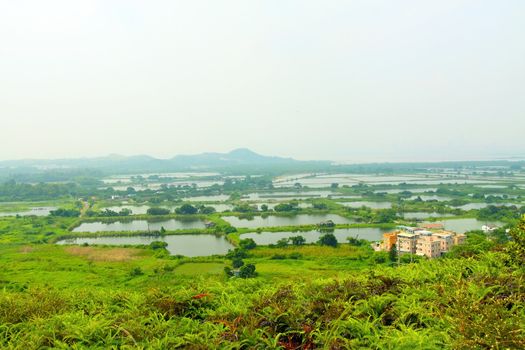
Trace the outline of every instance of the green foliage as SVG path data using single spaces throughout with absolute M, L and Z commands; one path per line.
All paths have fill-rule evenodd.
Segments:
M 251 205 L 247 203 L 239 203 L 233 207 L 233 211 L 241 213 L 250 213 L 257 212 L 257 207 L 253 205 Z
M 192 205 L 190 204 L 184 204 L 180 207 L 175 209 L 175 213 L 177 214 L 184 215 L 189 215 L 196 214 L 198 211 L 198 209 Z
M 147 209 L 147 214 L 150 215 L 168 215 L 172 212 L 170 210 L 166 208 L 156 207 L 152 207 Z
M 396 262 L 398 257 L 397 248 L 396 244 L 394 244 L 391 247 L 390 251 L 389 249 L 389 261 L 392 262 Z
M 302 236 L 298 235 L 299 236 L 293 236 L 289 239 L 292 244 L 293 245 L 297 246 L 304 245 L 306 243 L 306 239 Z
M 257 244 L 256 243 L 253 239 L 249 238 L 245 238 L 247 239 L 241 239 L 239 243 L 239 245 L 242 249 L 249 250 L 256 248 Z
M 282 238 L 278 240 L 275 245 L 277 247 L 284 247 L 288 246 L 289 242 L 289 239 L 287 238 Z
M 244 261 L 243 260 L 239 258 L 236 258 L 232 260 L 232 267 L 235 268 L 239 268 L 244 265 Z
M 517 206 L 500 206 L 490 205 L 486 207 L 479 210 L 477 215 L 478 219 L 485 220 L 501 221 L 502 220 L 511 220 L 518 219 L 522 213 Z
M 512 242 L 510 242 L 508 249 L 515 263 L 521 266 L 525 264 L 525 215 L 520 222 L 514 227 L 510 231 L 510 235 L 512 239 Z
M 225 226 L 222 231 L 227 234 L 233 233 L 237 232 L 237 229 L 235 227 L 231 226 Z
M 241 266 L 239 270 L 239 277 L 242 278 L 246 279 L 247 278 L 252 278 L 256 276 L 257 274 L 255 271 L 256 269 L 254 264 L 247 264 L 242 266 Z
M 279 212 L 287 212 L 298 211 L 299 209 L 299 204 L 297 201 L 294 201 L 286 203 L 281 203 L 277 204 L 274 208 L 274 211 Z
M 240 259 L 244 259 L 248 257 L 247 251 L 241 248 L 234 248 L 233 250 L 229 250 L 227 254 L 226 253 L 226 258 L 231 260 Z
M 50 213 L 51 216 L 64 217 L 76 217 L 80 216 L 80 211 L 75 209 L 67 209 L 59 208 L 55 210 L 52 210 Z
M 165 242 L 161 241 L 154 241 L 150 243 L 149 246 L 152 250 L 167 249 L 165 248 L 169 245 Z
M 334 234 L 330 233 L 328 233 L 321 236 L 318 241 L 318 244 L 333 247 L 337 247 L 338 245 L 337 239 Z
M 204 206 L 204 205 L 199 207 L 198 212 L 201 214 L 203 214 L 207 215 L 212 214 L 216 212 L 215 208 L 211 206 Z
M 328 205 L 326 203 L 320 202 L 314 202 L 312 205 L 313 208 L 319 210 L 326 210 L 328 209 Z
M 134 277 L 139 276 L 144 274 L 144 273 L 140 267 L 135 267 L 129 272 L 130 276 Z

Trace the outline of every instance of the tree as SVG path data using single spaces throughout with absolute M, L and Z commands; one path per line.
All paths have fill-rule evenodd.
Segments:
M 211 206 L 205 206 L 203 205 L 198 208 L 200 214 L 212 214 L 216 212 L 215 208 Z
M 293 243 L 291 244 L 297 246 L 304 245 L 306 243 L 306 239 L 302 236 L 298 235 L 300 236 L 296 236 L 290 237 L 290 241 Z
M 288 238 L 281 238 L 283 239 L 279 239 L 276 243 L 276 246 L 281 248 L 284 247 L 288 246 L 289 240 Z
M 389 249 L 389 260 L 392 262 L 396 262 L 397 260 L 397 249 L 396 244 L 394 244 L 391 247 L 390 251 Z
M 235 268 L 239 268 L 244 265 L 244 261 L 243 260 L 239 258 L 236 258 L 232 260 L 232 267 Z
M 225 265 L 224 270 L 225 274 L 229 277 L 232 277 L 233 275 L 232 269 L 230 267 L 226 266 Z
M 269 210 L 267 209 L 269 209 L 267 204 L 262 204 L 260 208 L 261 210 L 261 211 L 265 212 Z
M 318 244 L 327 246 L 336 247 L 337 247 L 338 244 L 337 239 L 334 234 L 330 233 L 328 233 L 320 237 L 319 241 L 318 239 Z
M 509 245 L 509 251 L 515 262 L 519 265 L 523 265 L 525 262 L 525 216 L 520 221 L 515 227 L 511 229 L 509 233 L 512 239 Z
M 164 249 L 169 245 L 165 242 L 161 241 L 152 241 L 149 246 L 152 250 Z
M 294 211 L 299 209 L 298 204 L 299 206 L 299 203 L 295 201 L 294 201 L 287 203 L 283 203 L 277 204 L 274 208 L 275 211 L 278 212 L 287 212 Z
M 240 248 L 236 248 L 232 250 L 229 250 L 227 254 L 226 253 L 226 258 L 229 259 L 233 260 L 236 259 L 243 259 L 247 257 L 248 255 L 246 251 L 244 249 Z
M 185 215 L 189 215 L 196 214 L 198 211 L 198 209 L 192 205 L 190 204 L 183 204 L 183 205 L 175 210 L 176 214 Z
M 325 203 L 319 202 L 315 202 L 317 203 L 313 203 L 312 206 L 315 209 L 321 210 L 325 210 L 328 209 L 328 205 Z
M 75 209 L 67 209 L 59 208 L 55 210 L 52 210 L 50 213 L 51 216 L 68 217 L 77 217 L 80 215 L 80 211 Z
M 243 266 L 242 266 L 239 271 L 239 277 L 242 278 L 251 278 L 256 276 L 256 272 L 255 271 L 256 269 L 254 264 L 248 264 Z
M 170 214 L 170 210 L 165 208 L 155 207 L 151 207 L 153 208 L 148 208 L 147 213 L 149 215 L 168 215 Z
M 347 240 L 350 245 L 357 246 L 361 246 L 365 244 L 365 241 L 360 239 L 356 237 L 347 237 Z
M 248 250 L 253 249 L 257 246 L 256 242 L 251 238 L 247 238 L 245 239 L 241 239 L 239 243 L 239 246 L 244 249 Z

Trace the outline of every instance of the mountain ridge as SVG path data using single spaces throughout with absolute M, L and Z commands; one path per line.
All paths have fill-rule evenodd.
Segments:
M 231 167 L 237 167 L 251 169 L 264 169 L 279 166 L 286 166 L 331 164 L 327 161 L 303 161 L 282 157 L 261 155 L 247 148 L 238 148 L 226 153 L 214 152 L 207 152 L 190 155 L 178 155 L 165 159 L 156 158 L 148 155 L 141 155 L 125 156 L 117 154 L 110 154 L 106 156 L 98 157 L 67 158 L 51 159 L 25 159 L 0 161 L 0 168 L 13 170 L 20 169 L 91 169 L 128 172 L 133 171 L 173 171 L 196 170 L 219 170 Z

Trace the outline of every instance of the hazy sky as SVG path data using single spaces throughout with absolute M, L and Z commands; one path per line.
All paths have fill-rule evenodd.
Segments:
M 521 0 L 415 0 L 411 1 L 373 0 L 318 0 L 160 1 L 0 0 L 0 159 L 96 156 L 112 153 L 153 155 L 159 157 L 247 147 L 264 154 L 310 159 L 365 160 L 481 158 L 496 155 L 525 153 L 525 1 Z

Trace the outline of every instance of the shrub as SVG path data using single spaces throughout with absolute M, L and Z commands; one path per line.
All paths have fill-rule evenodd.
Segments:
M 328 246 L 335 247 L 339 246 L 338 245 L 337 239 L 334 234 L 330 233 L 328 233 L 320 237 L 319 241 L 318 239 L 318 244 Z

